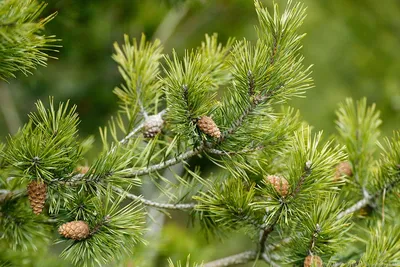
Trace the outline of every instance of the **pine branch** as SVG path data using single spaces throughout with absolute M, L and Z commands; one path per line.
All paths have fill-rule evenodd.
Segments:
M 117 187 L 113 187 L 113 190 L 117 192 L 122 194 L 126 194 L 125 196 L 130 199 L 139 201 L 143 204 L 147 206 L 152 207 L 159 209 L 181 210 L 193 210 L 196 205 L 195 203 L 179 204 L 172 204 L 155 202 L 151 200 L 145 199 L 143 197 L 139 196 L 129 193 L 127 193 L 123 190 Z
M 315 229 L 312 235 L 309 246 L 309 251 L 313 251 L 313 250 L 315 246 L 315 244 L 317 240 L 318 235 L 321 231 L 321 226 L 320 228 L 319 224 L 316 224 Z
M 258 259 L 259 252 L 258 254 L 256 251 L 247 251 L 240 253 L 220 259 L 204 264 L 203 267 L 224 267 L 237 265 L 241 264 L 245 264 L 256 260 Z M 263 260 L 268 264 L 273 267 L 277 267 L 280 265 L 275 264 L 270 258 L 267 254 L 263 253 L 262 255 L 261 253 L 261 259 Z
M 88 235 L 92 236 L 96 234 L 96 233 L 100 231 L 101 227 L 105 224 L 109 222 L 110 218 L 110 216 L 108 215 L 106 216 L 98 223 L 94 226 L 90 232 L 90 234 Z
M 261 258 L 268 264 L 273 267 L 278 267 L 281 266 L 273 262 L 271 258 L 265 253 L 263 253 L 262 255 L 261 253 Z
M 126 84 L 121 84 L 121 86 L 114 89 L 114 93 L 118 96 L 121 101 L 121 109 L 128 115 L 129 119 L 135 118 L 136 114 L 140 111 L 145 118 L 146 116 L 146 109 L 154 102 L 160 90 L 161 84 L 158 78 L 159 72 L 160 60 L 162 56 L 162 52 L 163 48 L 159 40 L 154 40 L 154 42 L 148 42 L 143 34 L 140 41 L 134 39 L 130 42 L 128 35 L 124 35 L 124 43 L 120 46 L 116 43 L 114 43 L 115 54 L 113 54 L 113 58 L 119 65 L 118 69 Z
M 272 218 L 270 223 L 265 227 L 261 233 L 260 238 L 260 243 L 259 241 L 260 247 L 260 252 L 264 252 L 266 247 L 265 246 L 266 241 L 269 235 L 273 230 L 276 224 L 277 223 L 281 213 L 283 210 L 283 206 L 281 205 L 274 215 L 274 217 Z M 292 197 L 296 197 L 296 196 L 300 190 L 302 185 L 307 177 L 311 175 L 311 162 L 307 161 L 304 167 L 304 172 L 297 183 L 296 187 L 292 194 L 291 195 Z
M 168 160 L 145 168 L 140 170 L 134 170 L 128 175 L 123 177 L 127 178 L 145 175 L 153 172 L 161 170 L 179 163 L 180 162 L 199 154 L 205 150 L 213 154 L 221 155 L 225 155 L 238 154 L 246 153 L 262 149 L 264 146 L 259 146 L 253 149 L 247 149 L 239 151 L 231 151 L 227 152 L 211 148 L 207 148 L 203 145 L 201 145 L 194 150 L 188 151 L 174 158 Z M 133 130 L 125 137 L 120 141 L 121 144 L 125 144 L 143 127 L 143 123 L 137 127 Z M 164 110 L 157 114 L 161 115 L 165 114 L 166 110 Z
M 277 212 L 275 214 L 271 222 L 261 231 L 259 243 L 259 247 L 260 253 L 262 253 L 264 252 L 266 247 L 265 244 L 267 239 L 269 235 L 274 229 L 275 226 L 278 221 L 279 218 L 282 211 L 282 205 Z
M 366 97 L 354 103 L 352 99 L 348 98 L 345 103 L 340 104 L 337 114 L 337 120 L 336 122 L 337 128 L 340 138 L 346 146 L 349 160 L 352 165 L 352 169 L 354 174 L 355 182 L 359 185 L 361 190 L 365 191 L 365 187 L 368 183 L 369 177 L 368 167 L 373 161 L 373 155 L 376 149 L 376 144 L 380 135 L 380 131 L 379 128 L 382 122 L 380 118 L 380 112 L 376 110 L 375 104 L 368 107 Z
M 131 139 L 140 131 L 142 130 L 144 126 L 144 122 L 142 122 L 135 128 L 130 132 L 122 139 L 121 139 L 119 143 L 123 145 L 125 144 Z M 156 114 L 157 116 L 161 116 L 162 117 L 167 111 L 167 109 L 165 109 Z
M 353 213 L 363 208 L 368 205 L 372 201 L 378 197 L 384 192 L 388 192 L 389 191 L 400 182 L 400 176 L 397 176 L 399 177 L 380 190 L 373 194 L 364 196 L 364 198 L 360 200 L 356 203 L 344 211 L 338 214 L 337 218 L 340 219 L 345 216 L 349 214 Z
M 220 156 L 232 155 L 245 154 L 247 153 L 256 151 L 264 149 L 264 146 L 256 146 L 256 147 L 248 149 L 244 149 L 239 151 L 226 151 L 210 148 L 205 149 L 205 151 L 215 155 L 222 155 Z
M 120 140 L 120 144 L 125 144 L 131 139 L 140 131 L 142 130 L 144 126 L 144 122 L 142 123 L 141 123 L 135 128 L 130 132 L 122 139 Z
M 303 174 L 297 183 L 295 188 L 292 194 L 291 194 L 294 198 L 298 194 L 306 178 L 311 175 L 311 168 L 312 162 L 308 161 L 307 161 L 304 168 L 304 172 Z
M 371 195 L 370 197 L 364 198 L 361 200 L 360 200 L 349 208 L 340 213 L 339 214 L 337 218 L 339 219 L 346 215 L 353 213 L 361 209 L 371 202 L 373 198 Z
M 249 106 L 242 113 L 231 125 L 232 126 L 221 135 L 220 142 L 227 138 L 230 135 L 236 132 L 240 127 L 243 123 L 247 116 L 248 117 L 255 110 L 258 105 L 259 104 L 267 101 L 269 97 L 269 95 L 265 96 L 258 96 L 254 97 Z M 253 90 L 254 90 L 252 82 L 249 82 L 249 98 L 253 94 L 254 94 Z
M 258 253 L 255 251 L 248 251 L 230 256 L 210 262 L 207 263 L 202 266 L 204 267 L 224 267 L 247 263 L 256 260 L 257 258 Z
M 151 173 L 167 168 L 176 164 L 180 162 L 188 159 L 201 153 L 204 149 L 204 145 L 202 145 L 196 148 L 196 149 L 185 152 L 176 157 L 145 168 L 138 170 L 132 170 L 130 174 L 124 176 L 125 178 L 129 178 L 139 176 L 145 175 Z

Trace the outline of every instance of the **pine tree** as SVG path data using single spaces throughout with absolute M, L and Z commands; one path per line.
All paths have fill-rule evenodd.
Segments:
M 124 82 L 113 91 L 119 100 L 119 111 L 100 132 L 104 150 L 92 162 L 84 156 L 92 148 L 93 138 L 80 139 L 78 133 L 79 120 L 75 107 L 67 103 L 57 103 L 50 97 L 48 106 L 38 101 L 26 124 L 0 148 L 1 195 L 0 199 L 1 265 L 22 265 L 20 253 L 26 253 L 49 244 L 57 230 L 56 243 L 65 244 L 61 256 L 78 266 L 94 266 L 121 262 L 140 253 L 136 248 L 146 242 L 146 220 L 154 209 L 167 213 L 170 209 L 189 213 L 194 223 L 200 226 L 205 236 L 223 238 L 231 232 L 241 230 L 254 241 L 253 249 L 202 264 L 191 263 L 188 256 L 186 266 L 229 266 L 252 262 L 263 261 L 272 266 L 342 266 L 395 265 L 399 263 L 400 231 L 397 226 L 398 186 L 400 179 L 400 132 L 395 132 L 391 138 L 381 139 L 379 129 L 381 121 L 374 105 L 368 106 L 366 98 L 355 102 L 349 98 L 337 108 L 337 132 L 335 137 L 324 139 L 322 132 L 314 133 L 311 127 L 300 119 L 298 112 L 286 105 L 287 100 L 301 96 L 313 86 L 310 66 L 304 66 L 301 42 L 305 35 L 298 32 L 307 12 L 302 4 L 289 2 L 281 14 L 277 5 L 270 11 L 255 0 L 255 8 L 259 22 L 256 42 L 230 39 L 225 45 L 219 43 L 216 34 L 208 35 L 197 49 L 187 51 L 180 57 L 175 50 L 169 56 L 163 53 L 161 41 L 148 42 L 143 35 L 139 41 L 126 36 L 122 45 L 116 43 L 113 57 Z M 1 31 L 3 38 L 0 45 L 1 64 L 0 73 L 3 80 L 12 77 L 17 70 L 27 73 L 38 64 L 42 65 L 49 56 L 44 53 L 55 38 L 42 36 L 40 30 L 54 15 L 36 22 L 44 6 L 32 1 L 7 0 L 0 4 Z M 162 201 L 154 201 L 141 195 L 139 190 L 150 182 L 160 190 Z M 215 165 L 216 171 L 210 173 L 198 167 L 195 160 L 203 156 Z M 171 167 L 177 165 L 182 166 L 182 171 Z M 91 162 L 88 167 L 83 167 L 83 162 Z M 168 266 L 175 266 L 171 259 Z

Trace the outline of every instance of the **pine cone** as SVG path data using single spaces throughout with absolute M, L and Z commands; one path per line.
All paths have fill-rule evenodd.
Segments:
M 322 267 L 323 265 L 322 259 L 318 256 L 314 255 L 310 255 L 306 257 L 304 263 L 304 267 Z
M 44 207 L 47 191 L 46 193 L 47 187 L 46 183 L 42 183 L 35 181 L 33 181 L 29 183 L 27 188 L 30 205 L 34 213 L 34 214 L 39 215 L 42 211 Z
M 80 240 L 87 238 L 89 236 L 90 230 L 88 224 L 84 221 L 73 221 L 64 224 L 60 226 L 58 230 L 59 234 L 69 239 Z
M 284 178 L 279 176 L 273 175 L 267 175 L 269 176 L 265 177 L 266 181 L 272 184 L 276 190 L 281 196 L 285 197 L 288 193 L 289 189 L 289 185 L 288 181 Z
M 339 181 L 343 175 L 347 176 L 351 176 L 353 175 L 352 168 L 349 162 L 345 161 L 346 162 L 340 162 L 336 167 L 336 169 L 334 179 L 335 181 Z
M 86 174 L 90 168 L 88 167 L 90 166 L 77 166 L 75 169 L 75 171 L 81 174 Z
M 146 138 L 152 138 L 161 132 L 161 131 L 163 127 L 164 121 L 161 117 L 160 115 L 152 115 L 147 118 L 144 124 L 143 131 L 143 136 Z
M 208 135 L 212 137 L 219 138 L 220 138 L 221 134 L 220 130 L 211 117 L 206 116 L 202 116 L 197 122 L 197 125 L 201 131 Z

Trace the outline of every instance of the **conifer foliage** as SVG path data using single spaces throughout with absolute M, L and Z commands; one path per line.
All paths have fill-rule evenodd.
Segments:
M 225 45 L 218 42 L 217 34 L 208 35 L 197 49 L 165 55 L 160 41 L 148 42 L 143 35 L 139 41 L 125 36 L 123 45 L 115 44 L 113 57 L 124 82 L 113 90 L 119 101 L 119 111 L 100 132 L 104 150 L 94 159 L 88 159 L 85 154 L 92 148 L 93 138 L 80 139 L 77 126 L 80 122 L 76 109 L 67 102 L 57 104 L 50 96 L 48 106 L 38 101 L 26 124 L 0 148 L 0 194 L 0 259 L 4 264 L 20 265 L 19 258 L 11 256 L 14 251 L 28 252 L 50 244 L 52 238 L 65 246 L 60 256 L 79 266 L 95 266 L 140 258 L 140 246 L 146 243 L 147 217 L 149 209 L 186 211 L 209 237 L 225 238 L 227 233 L 241 230 L 255 243 L 250 250 L 208 262 L 191 263 L 188 256 L 186 266 L 228 266 L 260 261 L 272 266 L 346 266 L 361 266 L 381 264 L 394 265 L 399 263 L 400 235 L 398 229 L 398 185 L 400 181 L 400 132 L 380 142 L 380 119 L 374 105 L 368 107 L 366 99 L 355 102 L 349 99 L 339 106 L 337 113 L 337 136 L 331 139 L 323 138 L 322 132 L 314 133 L 309 125 L 299 119 L 299 113 L 284 104 L 291 98 L 301 96 L 313 86 L 310 67 L 304 65 L 301 50 L 304 34 L 299 32 L 307 11 L 302 4 L 289 2 L 282 13 L 276 4 L 270 11 L 255 0 L 255 8 L 259 23 L 257 27 L 258 41 L 230 39 Z M 41 48 L 48 46 L 54 39 L 35 35 L 52 16 L 35 22 L 44 6 L 32 1 L 5 0 L 0 5 L 0 31 L 5 38 L 0 42 L 0 57 L 14 57 L 13 61 L 1 60 L 0 74 L 3 79 L 10 77 L 17 70 L 27 72 L 35 66 L 32 62 L 43 64 L 46 57 Z M 144 183 L 154 183 L 163 196 L 159 202 L 142 195 Z M 197 166 L 195 159 L 204 155 L 217 170 L 210 174 Z M 29 21 L 31 29 L 20 26 Z M 181 166 L 182 172 L 170 167 Z M 170 259 L 169 266 L 176 266 Z
M 53 43 L 58 40 L 53 36 L 46 36 L 43 34 L 44 26 L 55 17 L 56 13 L 44 18 L 38 18 L 47 4 L 34 1 L 5 0 L 0 2 L 0 79 L 5 80 L 11 77 L 15 77 L 15 73 L 20 71 L 26 75 L 31 73 L 32 69 L 35 69 L 38 65 L 45 66 L 49 56 L 47 52 L 53 50 L 58 46 Z

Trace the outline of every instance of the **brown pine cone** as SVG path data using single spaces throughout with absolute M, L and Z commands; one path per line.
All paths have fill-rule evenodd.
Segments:
M 46 198 L 46 194 L 47 186 L 45 183 L 37 182 L 38 181 L 33 181 L 28 184 L 27 190 L 30 204 L 30 205 L 34 213 L 34 214 L 39 215 L 43 210 Z
M 161 132 L 161 131 L 163 127 L 164 121 L 161 117 L 160 115 L 151 115 L 153 116 L 149 116 L 146 120 L 143 127 L 143 136 L 146 138 L 152 138 Z
M 71 221 L 60 226 L 58 230 L 59 234 L 69 239 L 80 240 L 87 238 L 89 236 L 90 230 L 88 224 L 84 221 Z
M 279 194 L 284 197 L 287 196 L 289 189 L 289 185 L 288 181 L 284 178 L 276 175 L 269 175 L 265 177 L 265 178 L 267 182 L 271 183 Z
M 342 176 L 351 176 L 353 175 L 352 168 L 349 162 L 345 161 L 346 162 L 340 162 L 336 167 L 336 169 L 334 179 L 335 181 L 339 181 L 340 180 Z
M 221 134 L 220 130 L 211 117 L 206 116 L 202 116 L 197 122 L 197 125 L 201 131 L 210 136 L 216 138 L 220 138 Z
M 314 255 L 310 255 L 306 257 L 304 263 L 304 267 L 322 267 L 323 265 L 322 259 L 318 256 Z

